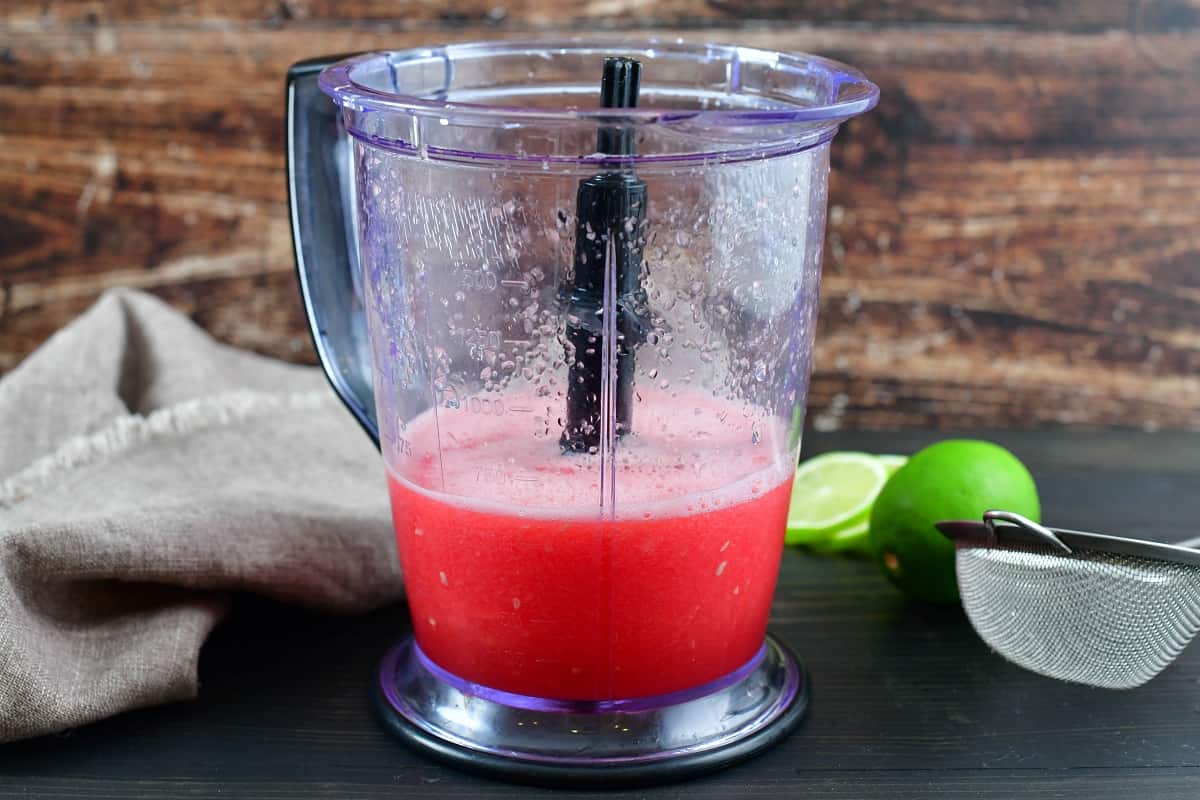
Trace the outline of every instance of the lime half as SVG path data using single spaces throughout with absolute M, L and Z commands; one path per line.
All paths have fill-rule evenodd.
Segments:
M 901 455 L 883 454 L 875 456 L 884 466 L 889 476 L 898 470 L 907 463 L 909 457 Z
M 837 530 L 828 536 L 825 540 L 812 543 L 812 549 L 816 552 L 823 553 L 870 554 L 869 519 L 865 518 Z
M 789 544 L 805 544 L 827 539 L 831 533 L 853 522 L 866 519 L 874 500 L 888 477 L 888 471 L 876 456 L 858 452 L 830 452 L 801 463 L 795 474 L 789 509 L 785 542 Z

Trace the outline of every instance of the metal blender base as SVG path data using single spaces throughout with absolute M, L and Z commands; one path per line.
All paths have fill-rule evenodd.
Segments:
M 388 651 L 372 684 L 372 705 L 387 730 L 417 750 L 460 769 L 516 782 L 568 787 L 635 786 L 676 781 L 712 772 L 754 756 L 785 738 L 804 717 L 810 701 L 810 680 L 798 657 L 769 634 L 761 650 L 746 664 L 723 678 L 697 688 L 655 697 L 595 702 L 556 701 L 504 692 L 464 681 L 429 661 L 411 636 Z

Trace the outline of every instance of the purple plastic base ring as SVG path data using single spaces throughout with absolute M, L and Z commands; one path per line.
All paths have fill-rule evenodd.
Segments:
M 676 705 L 719 691 L 742 680 L 758 666 L 767 653 L 766 643 L 744 664 L 731 672 L 712 681 L 693 687 L 659 695 L 636 698 L 594 701 L 578 700 L 558 700 L 514 693 L 486 686 L 466 680 L 443 668 L 426 655 L 414 638 L 409 646 L 416 661 L 434 676 L 468 696 L 477 697 L 507 706 L 529 710 L 571 713 L 594 713 L 648 711 Z M 404 656 L 405 643 L 390 650 L 381 665 L 381 679 L 389 673 L 394 674 Z M 384 679 L 382 683 L 385 694 L 391 693 L 391 698 L 395 699 L 395 684 Z
M 782 739 L 801 722 L 810 701 L 810 679 L 793 653 L 770 635 L 758 653 L 744 665 L 717 680 L 690 689 L 652 697 L 602 701 L 564 701 L 517 694 L 475 684 L 449 672 L 429 659 L 410 636 L 387 652 L 372 688 L 375 710 L 387 729 L 416 749 L 462 769 L 524 783 L 561 786 L 635 786 L 673 781 L 716 770 L 757 754 Z

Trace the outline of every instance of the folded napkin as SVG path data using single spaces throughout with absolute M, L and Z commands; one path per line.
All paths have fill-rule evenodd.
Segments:
M 401 588 L 383 473 L 377 452 L 336 400 L 317 369 L 289 365 L 219 345 L 180 314 L 147 294 L 117 290 L 108 294 L 0 381 L 0 742 L 57 731 L 129 709 L 196 695 L 198 649 L 228 608 L 230 592 L 247 591 L 316 608 L 350 612 L 368 609 L 399 597 Z

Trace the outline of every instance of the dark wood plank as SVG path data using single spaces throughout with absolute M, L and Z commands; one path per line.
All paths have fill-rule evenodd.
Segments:
M 1200 772 L 1192 768 L 1171 768 L 1125 774 L 1110 770 L 1067 770 L 1057 773 L 1016 769 L 981 769 L 944 772 L 916 769 L 854 774 L 829 770 L 806 772 L 788 779 L 789 783 L 744 778 L 740 783 L 717 787 L 658 788 L 639 792 L 556 792 L 527 788 L 469 784 L 466 776 L 430 777 L 420 784 L 290 780 L 276 781 L 239 780 L 222 782 L 218 788 L 208 783 L 177 780 L 140 780 L 135 787 L 120 779 L 92 780 L 37 779 L 21 785 L 19 795 L 0 786 L 0 797 L 45 800 L 84 798 L 88 800 L 127 800 L 131 798 L 234 798 L 238 800 L 286 800 L 290 798 L 328 798 L 332 800 L 393 800 L 397 798 L 459 798 L 466 800 L 515 797 L 570 797 L 585 800 L 632 797 L 641 800 L 678 800 L 727 798 L 731 800 L 772 800 L 783 797 L 801 797 L 819 800 L 925 800 L 929 798 L 971 798 L 975 800 L 1068 800 L 1082 796 L 1104 799 L 1143 796 L 1166 800 L 1195 798 Z
M 883 87 L 881 108 L 849 125 L 835 146 L 822 308 L 809 420 L 823 429 L 950 426 L 1200 428 L 1200 152 L 1200 34 L 1190 22 L 1196 3 L 956 3 L 800 3 L 795 8 L 873 21 L 870 25 L 723 27 L 658 31 L 819 52 L 863 66 Z M 188 311 L 226 341 L 284 358 L 312 361 L 291 272 L 291 249 L 283 201 L 281 75 L 291 61 L 318 53 L 498 35 L 494 24 L 353 19 L 359 5 L 297 4 L 313 14 L 304 22 L 228 22 L 236 3 L 213 0 L 193 3 L 48 3 L 16 3 L 0 38 L 0 374 L 113 285 L 141 285 Z M 953 14 L 1002 14 L 1055 17 L 1061 30 L 1033 30 L 995 17 L 954 25 Z M 1117 24 L 1139 13 L 1172 21 L 1163 25 Z M 275 5 L 250 3 L 248 20 Z M 893 26 L 885 14 L 909 14 Z
M 867 71 L 883 88 L 881 108 L 856 122 L 871 129 L 844 157 L 844 162 L 879 165 L 884 155 L 903 159 L 919 154 L 913 145 L 949 145 L 964 154 L 980 149 L 986 162 L 1023 156 L 1113 155 L 1114 146 L 1131 146 L 1141 155 L 1195 154 L 1199 146 L 1191 133 L 1200 105 L 1200 92 L 1192 79 L 1200 66 L 1200 32 L 1140 34 L 1123 31 L 1084 34 L 1036 33 L 999 28 L 900 27 L 873 33 L 847 26 L 633 30 L 630 35 L 696 38 L 818 53 L 847 61 Z M 75 144 L 102 142 L 114 147 L 137 140 L 175 146 L 175 159 L 183 159 L 188 146 L 206 145 L 227 161 L 279 145 L 282 135 L 279 85 L 289 63 L 314 54 L 430 44 L 431 32 L 398 30 L 367 24 L 320 24 L 309 27 L 244 26 L 233 32 L 215 27 L 107 25 L 90 28 L 58 27 L 27 36 L 12 28 L 0 29 L 5 55 L 0 61 L 0 100 L 6 135 L 84 137 Z M 437 41 L 458 41 L 497 36 L 485 28 L 465 26 L 436 32 Z M 41 99 L 39 115 L 18 103 Z
M 574 793 L 580 798 L 754 798 L 802 796 L 821 798 L 1127 798 L 1135 794 L 1162 800 L 1194 798 L 1200 783 L 1200 651 L 1193 647 L 1156 679 L 1136 691 L 1109 692 L 1054 682 L 1017 669 L 990 652 L 957 609 L 932 608 L 905 601 L 868 563 L 787 552 L 770 624 L 808 659 L 816 691 L 812 714 L 798 734 L 758 759 L 713 777 L 678 786 L 628 793 Z M 407 629 L 402 606 L 351 619 L 315 615 L 244 598 L 202 654 L 200 700 L 126 715 L 66 735 L 0 747 L 0 797 L 288 798 L 483 797 L 550 796 L 544 792 L 467 777 L 413 755 L 384 735 L 367 713 L 364 684 L 383 648 Z M 1054 524 L 1175 539 L 1193 534 L 1200 509 L 1200 434 L 1180 434 L 986 432 L 1028 462 L 1041 488 L 1046 519 Z M 930 431 L 891 433 L 853 432 L 809 436 L 806 453 L 845 448 L 905 452 L 938 436 Z
M 627 0 L 617 4 L 572 0 L 551 3 L 546 0 L 457 0 L 453 3 L 430 3 L 417 0 L 363 0 L 353 3 L 317 0 L 111 0 L 9 0 L 0 19 L 23 25 L 97 24 L 130 21 L 180 24 L 261 21 L 279 25 L 300 22 L 371 20 L 406 26 L 482 23 L 505 28 L 528 26 L 545 27 L 594 23 L 617 28 L 641 25 L 728 24 L 744 21 L 820 23 L 831 22 L 888 23 L 998 24 L 1032 29 L 1081 30 L 1123 29 L 1156 31 L 1195 27 L 1200 24 L 1200 6 L 1193 0 L 1095 0 L 1085 3 L 1056 0 L 1027 3 L 983 0 L 966 4 L 952 0 L 913 0 L 881 3 L 864 0 Z

